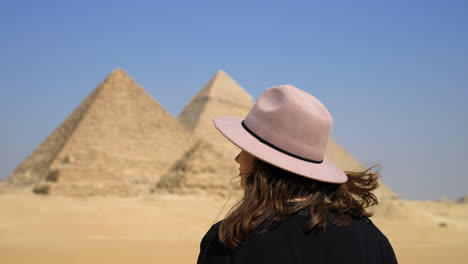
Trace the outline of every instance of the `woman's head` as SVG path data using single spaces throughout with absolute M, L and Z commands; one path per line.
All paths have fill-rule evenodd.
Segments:
M 370 205 L 377 204 L 377 198 L 370 192 L 377 188 L 379 174 L 371 172 L 373 167 L 361 172 L 346 172 L 349 180 L 343 184 L 336 184 L 318 181 L 295 174 L 265 162 L 257 158 L 245 151 L 241 151 L 234 160 L 240 164 L 240 182 L 244 192 L 244 198 L 231 210 L 223 221 L 220 230 L 219 238 L 227 247 L 235 247 L 240 243 L 245 240 L 248 234 L 266 220 L 280 221 L 292 214 L 304 208 L 309 208 L 311 218 L 305 230 L 309 231 L 317 227 L 326 227 L 328 215 L 333 212 L 337 216 L 332 224 L 339 226 L 344 226 L 348 224 L 351 216 L 372 216 L 364 210 Z M 294 200 L 293 204 L 287 203 Z
M 213 118 L 213 124 L 223 135 L 236 145 L 264 161 L 284 169 L 309 178 L 332 183 L 343 183 L 347 181 L 347 175 L 329 160 L 324 157 L 327 148 L 327 144 L 333 122 L 332 116 L 321 102 L 310 94 L 291 85 L 281 85 L 266 89 L 249 112 L 244 118 L 228 116 L 218 116 Z
M 291 85 L 282 85 L 266 89 L 249 112 L 244 118 L 225 116 L 218 116 L 212 119 L 215 127 L 232 142 L 246 151 L 242 151 L 235 159 L 240 165 L 240 181 L 244 191 L 244 197 L 229 213 L 221 224 L 219 238 L 227 247 L 234 247 L 241 243 L 252 230 L 268 219 L 279 221 L 304 208 L 309 207 L 311 219 L 305 229 L 310 231 L 317 226 L 325 228 L 328 213 L 337 213 L 333 224 L 340 226 L 348 224 L 351 216 L 371 216 L 364 210 L 367 206 L 378 203 L 371 191 L 377 188 L 378 174 L 371 172 L 372 167 L 360 172 L 344 172 L 325 157 L 330 134 L 333 124 L 333 118 L 325 106 L 316 97 Z M 286 206 L 287 201 L 296 201 L 293 206 Z

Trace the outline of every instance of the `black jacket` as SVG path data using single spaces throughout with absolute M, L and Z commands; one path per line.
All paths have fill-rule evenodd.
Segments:
M 221 222 L 215 223 L 201 240 L 200 251 L 197 264 L 239 263 L 246 264 L 253 263 L 257 264 L 261 263 L 274 264 L 278 263 L 297 264 L 307 263 L 322 264 L 346 263 L 351 264 L 357 263 L 376 264 L 384 263 L 391 264 L 397 263 L 397 259 L 390 243 L 384 234 L 367 217 L 353 218 L 350 224 L 346 227 L 338 228 L 329 223 L 325 231 L 303 233 L 303 228 L 309 218 L 307 211 L 300 211 L 265 232 L 251 235 L 246 242 L 234 250 L 227 249 L 219 242 L 218 232 Z

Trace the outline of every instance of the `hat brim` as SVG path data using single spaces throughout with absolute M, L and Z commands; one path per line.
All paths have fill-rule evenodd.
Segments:
M 295 158 L 277 150 L 261 142 L 247 131 L 244 128 L 241 123 L 243 119 L 242 118 L 227 116 L 217 116 L 212 120 L 216 128 L 229 140 L 240 148 L 248 152 L 254 156 L 266 162 L 283 169 L 302 176 L 320 181 L 339 184 L 344 183 L 348 180 L 347 175 L 329 160 L 324 158 L 322 163 L 319 164 L 305 161 Z

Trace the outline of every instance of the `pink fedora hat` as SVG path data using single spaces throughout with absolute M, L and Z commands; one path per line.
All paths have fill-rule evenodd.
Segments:
M 328 140 L 333 124 L 332 116 L 324 105 L 315 97 L 310 94 L 291 85 L 282 85 L 266 89 L 257 101 L 245 118 L 226 116 L 218 116 L 212 119 L 215 127 L 228 139 L 237 146 L 264 161 L 283 169 L 302 176 L 320 181 L 334 183 L 343 183 L 348 180 L 347 175 L 329 160 L 324 158 Z

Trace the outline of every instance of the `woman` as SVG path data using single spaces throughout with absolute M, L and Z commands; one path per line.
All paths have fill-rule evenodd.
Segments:
M 243 198 L 230 210 L 225 219 L 212 226 L 202 240 L 198 263 L 354 263 L 398 263 L 390 242 L 368 217 L 372 215 L 364 209 L 379 202 L 371 192 L 377 188 L 379 174 L 371 172 L 373 167 L 361 172 L 344 172 L 324 157 L 333 122 L 331 114 L 317 98 L 291 85 L 282 85 L 265 90 L 245 118 L 218 116 L 213 119 L 215 127 L 228 139 L 243 150 L 234 160 L 240 164 L 240 182 L 244 192 Z

